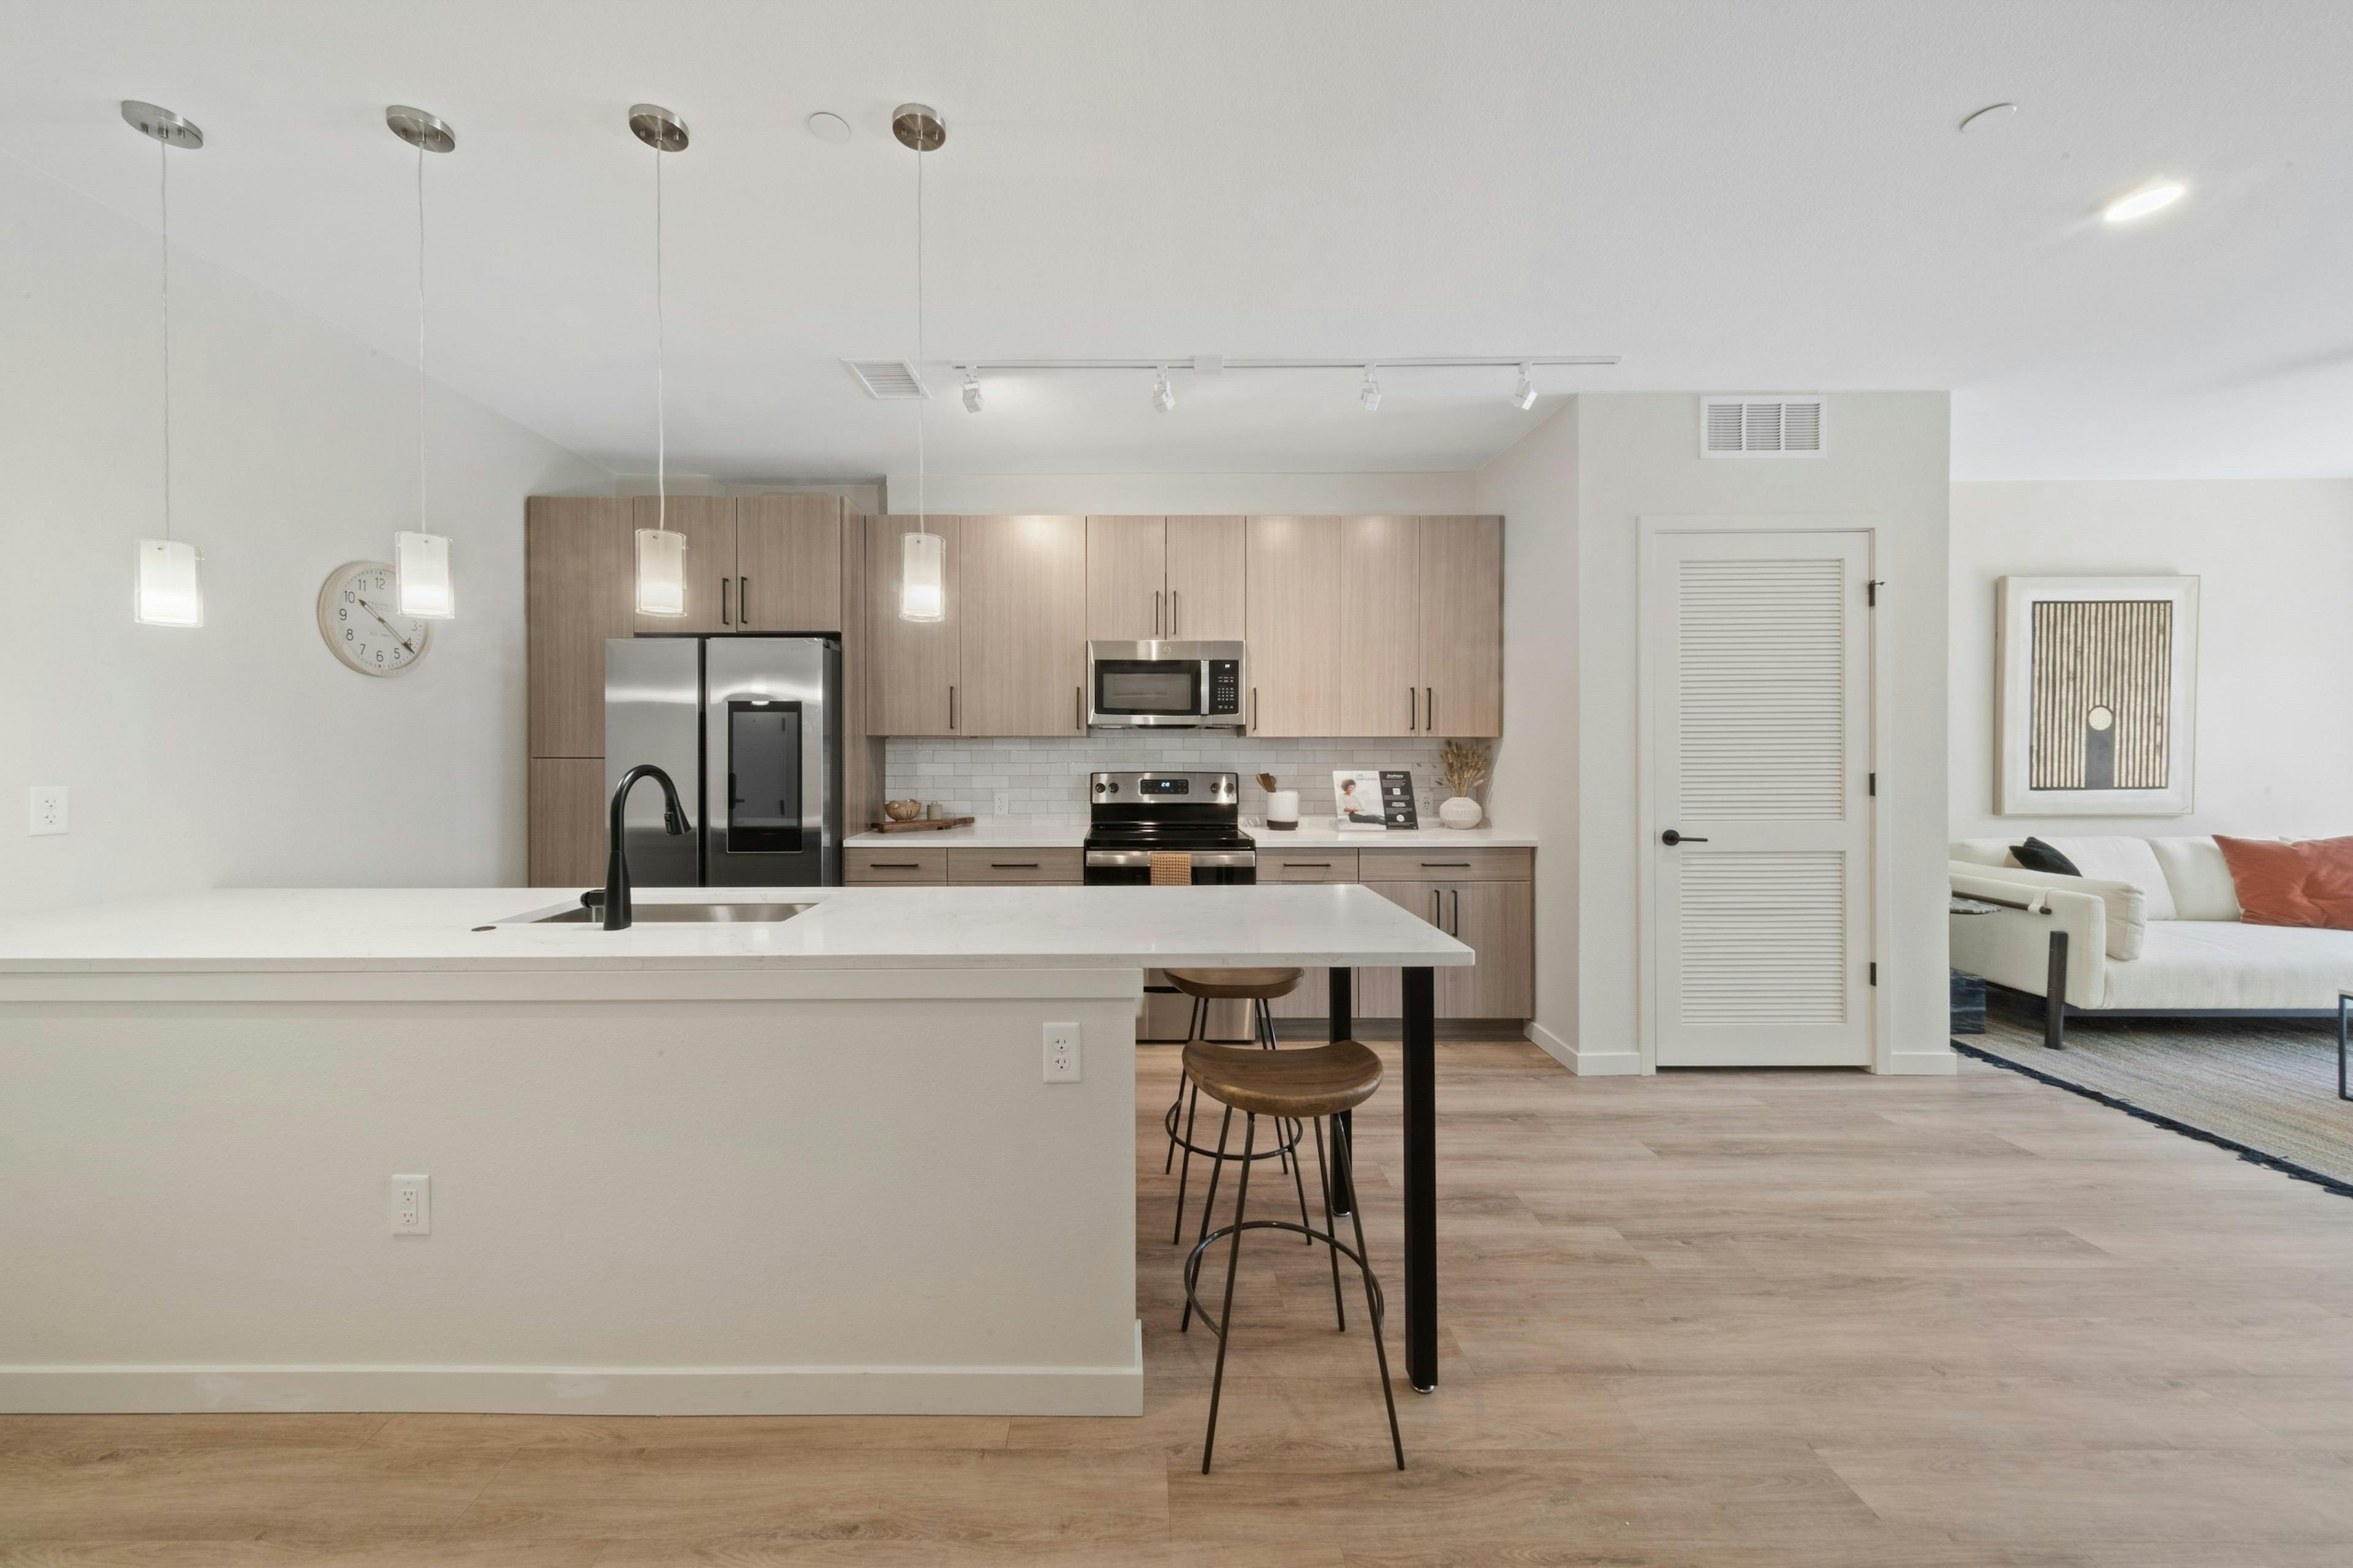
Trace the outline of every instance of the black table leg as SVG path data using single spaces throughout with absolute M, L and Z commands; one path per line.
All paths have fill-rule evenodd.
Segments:
M 1434 969 L 1426 967 L 1403 969 L 1403 1097 L 1405 1333 L 1409 1379 L 1418 1391 L 1430 1394 L 1437 1386 L 1438 1340 L 1434 1124 Z
M 2045 998 L 2044 1047 L 2054 1049 L 2064 1049 L 2065 986 L 2069 956 L 2069 938 L 2065 931 L 2054 931 L 2050 934 Z
M 2348 1092 L 2348 1002 L 2353 1002 L 2353 998 L 2340 994 L 2337 1006 L 2339 1064 L 2339 1079 L 2338 1091 L 2340 1100 L 2353 1100 L 2353 1092 Z
M 1329 971 L 1329 1039 L 1335 1043 L 1353 1038 L 1353 970 L 1335 966 Z M 1352 1146 L 1353 1124 L 1351 1113 L 1343 1111 L 1336 1117 L 1350 1136 L 1345 1139 L 1336 1138 L 1332 1174 L 1332 1201 L 1335 1215 L 1347 1216 L 1355 1211 L 1349 1150 Z

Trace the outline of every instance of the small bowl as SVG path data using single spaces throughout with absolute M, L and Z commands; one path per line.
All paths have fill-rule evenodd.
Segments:
M 919 800 L 889 800 L 883 803 L 883 809 L 889 819 L 895 822 L 905 822 L 916 819 L 923 810 L 923 803 Z

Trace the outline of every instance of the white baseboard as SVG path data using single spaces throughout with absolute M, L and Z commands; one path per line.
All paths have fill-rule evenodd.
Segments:
M 1140 1415 L 1144 1408 L 1140 1321 L 1132 1365 L 1062 1367 L 927 1366 L 582 1367 L 389 1365 L 0 1365 L 0 1414 L 55 1414 L 299 1411 L 638 1415 Z
M 1639 1051 L 1612 1051 L 1581 1050 L 1538 1023 L 1529 1021 L 1525 1037 L 1577 1076 L 1638 1076 L 1643 1071 Z
M 1888 1066 L 1883 1071 L 1891 1075 L 1936 1076 L 1954 1076 L 1957 1070 L 1957 1054 L 1948 1047 L 1925 1050 L 1894 1052 L 1891 1054 Z

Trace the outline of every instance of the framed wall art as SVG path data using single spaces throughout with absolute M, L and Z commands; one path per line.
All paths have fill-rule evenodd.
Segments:
M 2182 816 L 2192 810 L 2200 579 L 2185 576 L 2051 578 L 2012 576 L 2000 579 L 1998 624 L 1997 813 L 2008 816 Z

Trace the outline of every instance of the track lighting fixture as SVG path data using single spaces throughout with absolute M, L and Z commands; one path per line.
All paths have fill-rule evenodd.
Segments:
M 1174 391 L 1168 378 L 1166 366 L 1159 366 L 1157 370 L 1157 378 L 1153 398 L 1154 405 L 1158 412 L 1166 414 L 1173 411 L 1176 402 Z
M 962 387 L 962 400 L 967 412 L 976 415 L 983 411 L 984 405 L 983 393 L 976 374 L 967 369 Z
M 1513 400 L 1516 407 L 1523 411 L 1530 410 L 1537 400 L 1537 391 L 1533 376 L 1533 367 L 1529 364 L 1522 363 Z
M 1383 390 L 1376 378 L 1374 367 L 1368 364 L 1365 369 L 1359 396 L 1364 411 L 1368 414 L 1378 412 Z

